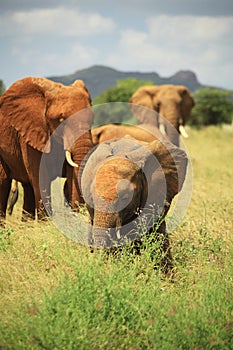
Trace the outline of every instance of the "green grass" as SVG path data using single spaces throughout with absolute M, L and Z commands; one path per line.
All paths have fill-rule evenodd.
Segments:
M 117 257 L 107 257 L 101 252 L 90 253 L 88 248 L 80 246 L 61 234 L 51 223 L 19 223 L 20 210 L 18 205 L 5 230 L 0 230 L 0 349 L 78 349 L 160 349 L 201 349 L 232 349 L 233 339 L 232 333 L 233 325 L 233 236 L 232 217 L 233 209 L 232 176 L 233 162 L 232 145 L 233 129 L 209 127 L 202 130 L 189 129 L 190 138 L 185 142 L 190 154 L 194 170 L 193 190 L 192 199 L 184 220 L 170 235 L 175 267 L 174 279 L 164 277 L 160 269 L 154 270 L 150 257 L 152 247 L 146 243 L 142 256 L 134 256 L 126 249 Z

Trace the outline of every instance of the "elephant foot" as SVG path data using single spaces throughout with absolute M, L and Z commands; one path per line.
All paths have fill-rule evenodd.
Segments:
M 1 228 L 4 229 L 6 225 L 6 215 L 3 209 L 2 211 L 0 208 L 0 230 Z
M 5 219 L 1 219 L 0 217 L 0 229 L 5 229 L 6 225 Z
M 26 222 L 30 221 L 35 220 L 35 214 L 30 213 L 24 210 L 23 209 L 21 220 L 22 222 Z
M 52 216 L 52 208 L 50 212 L 49 209 L 49 207 L 47 207 L 45 210 L 45 207 L 44 206 L 40 206 L 37 210 L 37 220 L 40 222 L 47 221 L 49 217 L 50 213 Z M 48 211 L 46 210 L 47 209 L 48 209 Z

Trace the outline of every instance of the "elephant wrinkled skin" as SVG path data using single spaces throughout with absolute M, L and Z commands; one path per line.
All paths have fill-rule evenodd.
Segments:
M 159 127 L 161 123 L 170 141 L 179 147 L 179 132 L 185 137 L 187 137 L 187 132 L 183 129 L 185 124 L 190 115 L 192 109 L 194 105 L 194 101 L 187 87 L 179 85 L 166 84 L 168 85 L 152 86 L 143 86 L 136 90 L 136 91 L 131 97 L 129 101 L 132 105 L 132 111 L 136 116 L 139 123 L 145 123 L 154 124 Z M 157 112 L 163 117 L 155 120 L 153 113 L 148 112 L 147 108 L 152 110 Z M 133 106 L 136 105 L 140 105 L 146 108 L 139 109 Z
M 157 140 L 147 143 L 129 139 L 122 139 L 117 141 L 108 141 L 100 144 L 88 159 L 81 180 L 81 186 L 84 198 L 91 218 L 92 228 L 90 242 L 93 246 L 107 248 L 121 245 L 139 238 L 138 229 L 142 220 L 145 224 L 147 233 L 151 233 L 157 224 L 159 226 L 157 231 L 164 235 L 164 248 L 170 262 L 171 257 L 168 238 L 164 219 L 174 197 L 182 188 L 186 173 L 187 161 L 186 153 L 168 141 Z M 141 229 L 145 230 L 145 226 Z
M 78 80 L 68 87 L 44 78 L 27 77 L 16 82 L 5 91 L 0 100 L 0 132 L 1 136 L 0 143 L 0 220 L 5 221 L 6 209 L 12 179 L 21 182 L 24 190 L 23 212 L 35 219 L 35 208 L 39 219 L 47 215 L 42 201 L 40 187 L 46 192 L 46 196 L 50 197 L 50 184 L 53 179 L 64 174 L 67 178 L 67 194 L 69 201 L 73 204 L 83 201 L 77 181 L 81 169 L 75 168 L 64 162 L 63 174 L 58 170 L 57 163 L 67 149 L 71 152 L 73 161 L 79 165 L 85 156 L 93 146 L 90 131 L 93 120 L 93 113 L 91 109 L 91 99 L 88 91 L 83 81 Z M 63 130 L 59 135 L 51 136 L 56 129 L 77 113 L 77 117 L 73 119 L 71 126 L 65 124 Z M 79 137 L 71 144 L 69 140 L 72 135 L 72 128 L 79 130 Z M 45 157 L 44 168 L 40 179 L 39 173 L 42 153 Z M 53 170 L 48 176 L 46 166 Z

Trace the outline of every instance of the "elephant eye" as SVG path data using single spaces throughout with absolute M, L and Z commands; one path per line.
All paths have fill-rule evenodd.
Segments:
M 182 89 L 181 92 L 180 96 L 181 95 L 183 97 L 187 94 L 187 90 L 186 89 Z

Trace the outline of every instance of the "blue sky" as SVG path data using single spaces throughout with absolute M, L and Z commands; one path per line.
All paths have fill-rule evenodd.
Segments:
M 148 0 L 120 0 L 113 2 L 106 0 L 68 0 L 64 1 L 56 0 L 0 0 L 0 32 L 1 54 L 0 77 L 7 87 L 20 78 L 27 76 L 58 76 L 72 73 L 96 64 L 100 64 L 124 71 L 156 72 L 163 77 L 168 77 L 180 70 L 191 70 L 195 72 L 200 82 L 233 90 L 233 4 L 232 0 L 217 1 L 213 0 L 170 0 L 166 1 Z

